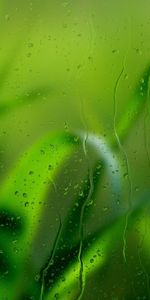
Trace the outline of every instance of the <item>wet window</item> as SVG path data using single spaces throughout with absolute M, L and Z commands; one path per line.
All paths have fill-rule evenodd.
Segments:
M 97 0 L 77 1 L 4 0 L 0 2 L 0 32 L 1 36 L 0 51 L 0 300 L 132 300 L 150 300 L 150 112 L 150 94 L 149 89 L 150 67 L 150 2 Z

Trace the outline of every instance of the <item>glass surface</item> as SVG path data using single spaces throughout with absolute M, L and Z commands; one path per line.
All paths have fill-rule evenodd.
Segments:
M 150 107 L 149 86 L 150 64 L 150 2 L 146 0 L 141 1 L 97 0 L 76 1 L 28 0 L 0 0 L 0 185 L 0 300 L 132 300 L 150 300 L 150 120 Z

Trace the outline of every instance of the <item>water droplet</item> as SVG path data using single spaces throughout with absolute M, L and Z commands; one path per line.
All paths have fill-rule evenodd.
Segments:
M 91 206 L 93 203 L 93 199 L 90 199 L 87 204 L 86 206 Z
M 113 48 L 112 53 L 117 53 L 118 55 L 119 51 L 118 49 L 114 49 Z
M 29 42 L 28 45 L 29 48 L 31 48 L 35 45 L 33 43 Z
M 10 17 L 7 13 L 5 16 L 5 20 L 8 22 L 10 19 Z
M 45 153 L 46 152 L 42 149 L 41 148 L 40 152 L 43 156 Z
M 29 171 L 29 175 L 33 175 L 35 173 L 32 171 L 33 170 Z
M 50 172 L 52 170 L 52 166 L 53 165 L 49 164 L 48 169 Z
M 77 64 L 77 69 L 80 69 L 81 68 L 81 64 L 79 64 L 78 66 Z
M 124 79 L 127 80 L 129 78 L 127 73 L 124 75 Z
M 74 137 L 74 142 L 78 142 L 79 141 L 79 137 L 75 136 L 77 137 Z
M 24 192 L 23 195 L 24 198 L 27 198 L 27 193 Z
M 142 55 L 142 51 L 138 48 L 136 48 L 136 53 L 140 55 Z
M 38 274 L 36 274 L 35 279 L 35 281 L 39 281 L 40 277 L 40 275 Z
M 30 52 L 28 53 L 27 54 L 26 56 L 29 57 L 27 58 L 31 57 L 32 53 Z
M 108 207 L 103 207 L 103 210 L 104 212 L 108 211 Z
M 123 174 L 124 178 L 128 178 L 128 173 L 125 173 Z

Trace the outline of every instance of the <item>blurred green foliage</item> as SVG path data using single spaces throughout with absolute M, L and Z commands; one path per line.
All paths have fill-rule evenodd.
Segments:
M 0 300 L 50 300 L 55 299 L 68 300 L 93 300 L 97 299 L 126 300 L 150 300 L 150 261 L 149 252 L 150 246 L 149 221 L 150 173 L 149 134 L 150 130 L 149 113 L 149 82 L 150 68 L 149 51 L 150 47 L 149 36 L 150 29 L 149 2 L 109 1 L 17 1 L 0 1 L 0 32 L 1 36 L 0 55 L 0 171 L 1 184 L 0 195 Z

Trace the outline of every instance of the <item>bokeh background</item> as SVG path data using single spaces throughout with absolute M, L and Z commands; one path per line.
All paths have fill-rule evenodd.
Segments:
M 149 1 L 88 0 L 84 1 L 26 1 L 0 1 L 0 176 L 1 182 L 0 201 L 0 299 L 5 300 L 51 299 L 76 300 L 110 299 L 115 300 L 150 300 L 150 236 L 149 232 L 150 194 L 150 133 L 149 81 L 150 47 L 150 30 Z

